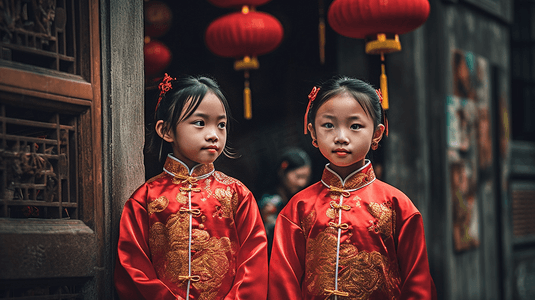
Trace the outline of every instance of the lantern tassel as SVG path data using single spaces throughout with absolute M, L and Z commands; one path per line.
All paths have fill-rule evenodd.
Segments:
M 325 64 L 325 46 L 326 42 L 325 31 L 325 23 L 323 19 L 321 19 L 319 23 L 319 51 L 320 61 L 322 65 Z
M 324 17 L 324 11 L 323 0 L 319 0 L 319 23 L 318 27 L 319 37 L 319 50 L 320 62 L 323 66 L 325 62 L 325 52 L 326 36 L 325 29 L 326 29 Z
M 387 77 L 385 73 L 385 66 L 383 62 L 381 65 L 380 85 L 380 87 L 382 94 L 383 97 L 382 106 L 384 110 L 388 110 L 389 108 L 388 96 Z
M 248 73 L 246 70 L 245 75 L 245 79 L 243 95 L 244 99 L 244 117 L 247 121 L 248 120 L 252 119 L 252 101 L 251 90 L 249 86 Z

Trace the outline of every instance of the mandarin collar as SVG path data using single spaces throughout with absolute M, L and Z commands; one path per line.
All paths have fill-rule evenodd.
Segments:
M 165 172 L 174 177 L 181 176 L 192 177 L 196 177 L 199 179 L 205 178 L 211 175 L 215 171 L 213 163 L 207 164 L 197 164 L 190 170 L 187 165 L 180 160 L 175 157 L 171 154 L 169 154 L 165 162 L 163 169 Z
M 323 172 L 321 180 L 324 185 L 328 187 L 333 187 L 341 189 L 348 191 L 353 191 L 361 188 L 368 185 L 373 182 L 376 178 L 371 162 L 367 159 L 364 166 L 350 174 L 344 179 L 343 179 L 334 171 L 330 168 L 330 164 L 327 164 Z

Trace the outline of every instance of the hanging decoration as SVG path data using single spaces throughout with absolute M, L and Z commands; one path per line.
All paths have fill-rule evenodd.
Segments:
M 318 26 L 319 44 L 319 52 L 320 62 L 323 66 L 325 63 L 325 52 L 326 38 L 326 34 L 325 29 L 326 31 L 325 23 L 324 2 L 323 0 L 319 0 L 319 22 Z
M 145 74 L 146 78 L 152 78 L 162 72 L 170 63 L 172 58 L 172 54 L 169 48 L 164 44 L 159 41 L 155 40 L 151 40 L 149 37 L 145 37 L 144 52 L 144 64 Z
M 241 7 L 241 11 L 228 14 L 213 21 L 208 27 L 205 34 L 206 44 L 210 51 L 219 56 L 235 58 L 234 69 L 237 71 L 244 71 L 244 119 L 252 119 L 252 102 L 251 91 L 249 81 L 249 70 L 258 69 L 259 67 L 257 56 L 270 52 L 277 48 L 282 41 L 283 35 L 283 28 L 280 22 L 274 17 L 269 14 L 256 11 L 255 7 L 268 2 L 271 0 L 207 0 L 211 3 L 219 7 Z
M 169 29 L 171 25 L 172 19 L 172 12 L 168 5 L 160 1 L 149 1 L 144 3 L 144 21 L 145 35 L 154 38 L 163 36 Z
M 389 107 L 387 81 L 385 66 L 385 54 L 401 51 L 401 47 L 399 35 L 412 31 L 422 25 L 426 21 L 429 14 L 430 6 L 428 0 L 334 0 L 330 6 L 328 12 L 328 21 L 331 27 L 338 33 L 347 37 L 366 40 L 365 50 L 367 54 L 372 54 L 381 55 L 381 69 L 380 86 L 383 96 L 383 107 L 386 111 Z
M 151 79 L 159 75 L 170 63 L 172 58 L 172 54 L 169 48 L 163 43 L 155 39 L 156 38 L 165 35 L 171 26 L 172 18 L 172 11 L 166 4 L 160 1 L 144 1 L 144 29 L 145 33 L 144 42 L 144 64 L 145 76 L 147 80 Z

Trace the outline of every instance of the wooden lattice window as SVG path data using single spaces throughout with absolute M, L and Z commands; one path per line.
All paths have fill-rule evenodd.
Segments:
M 50 299 L 83 299 L 86 292 L 96 299 L 103 299 L 103 272 L 99 272 L 105 252 L 102 189 L 102 148 L 100 66 L 99 0 L 0 0 L 0 298 L 41 300 Z
M 0 105 L 0 183 L 3 194 L 0 199 L 0 217 L 17 218 L 43 218 L 48 219 L 71 218 L 77 218 L 78 214 L 77 191 L 77 183 L 76 178 L 72 178 L 76 173 L 76 165 L 77 149 L 75 134 L 77 128 L 76 117 L 55 112 L 45 112 L 41 110 L 22 109 L 8 105 Z
M 512 202 L 513 224 L 513 233 L 515 237 L 535 237 L 535 187 L 532 186 L 531 189 L 524 189 L 520 188 L 512 190 Z
M 80 75 L 79 58 L 79 39 L 77 35 L 83 19 L 80 15 L 81 9 L 80 5 L 87 1 L 65 0 L 46 0 L 38 1 L 34 0 L 2 1 L 0 5 L 0 11 L 3 15 L 0 19 L 0 59 L 11 62 L 18 63 L 74 74 Z

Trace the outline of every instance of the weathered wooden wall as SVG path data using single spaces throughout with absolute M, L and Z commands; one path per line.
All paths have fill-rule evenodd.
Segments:
M 106 242 L 106 286 L 104 299 L 114 299 L 113 276 L 113 268 L 115 260 L 119 221 L 124 204 L 137 187 L 143 183 L 145 170 L 143 163 L 144 127 L 144 99 L 143 50 L 143 0 L 101 0 L 102 82 L 103 140 L 103 184 L 105 201 L 105 214 Z

